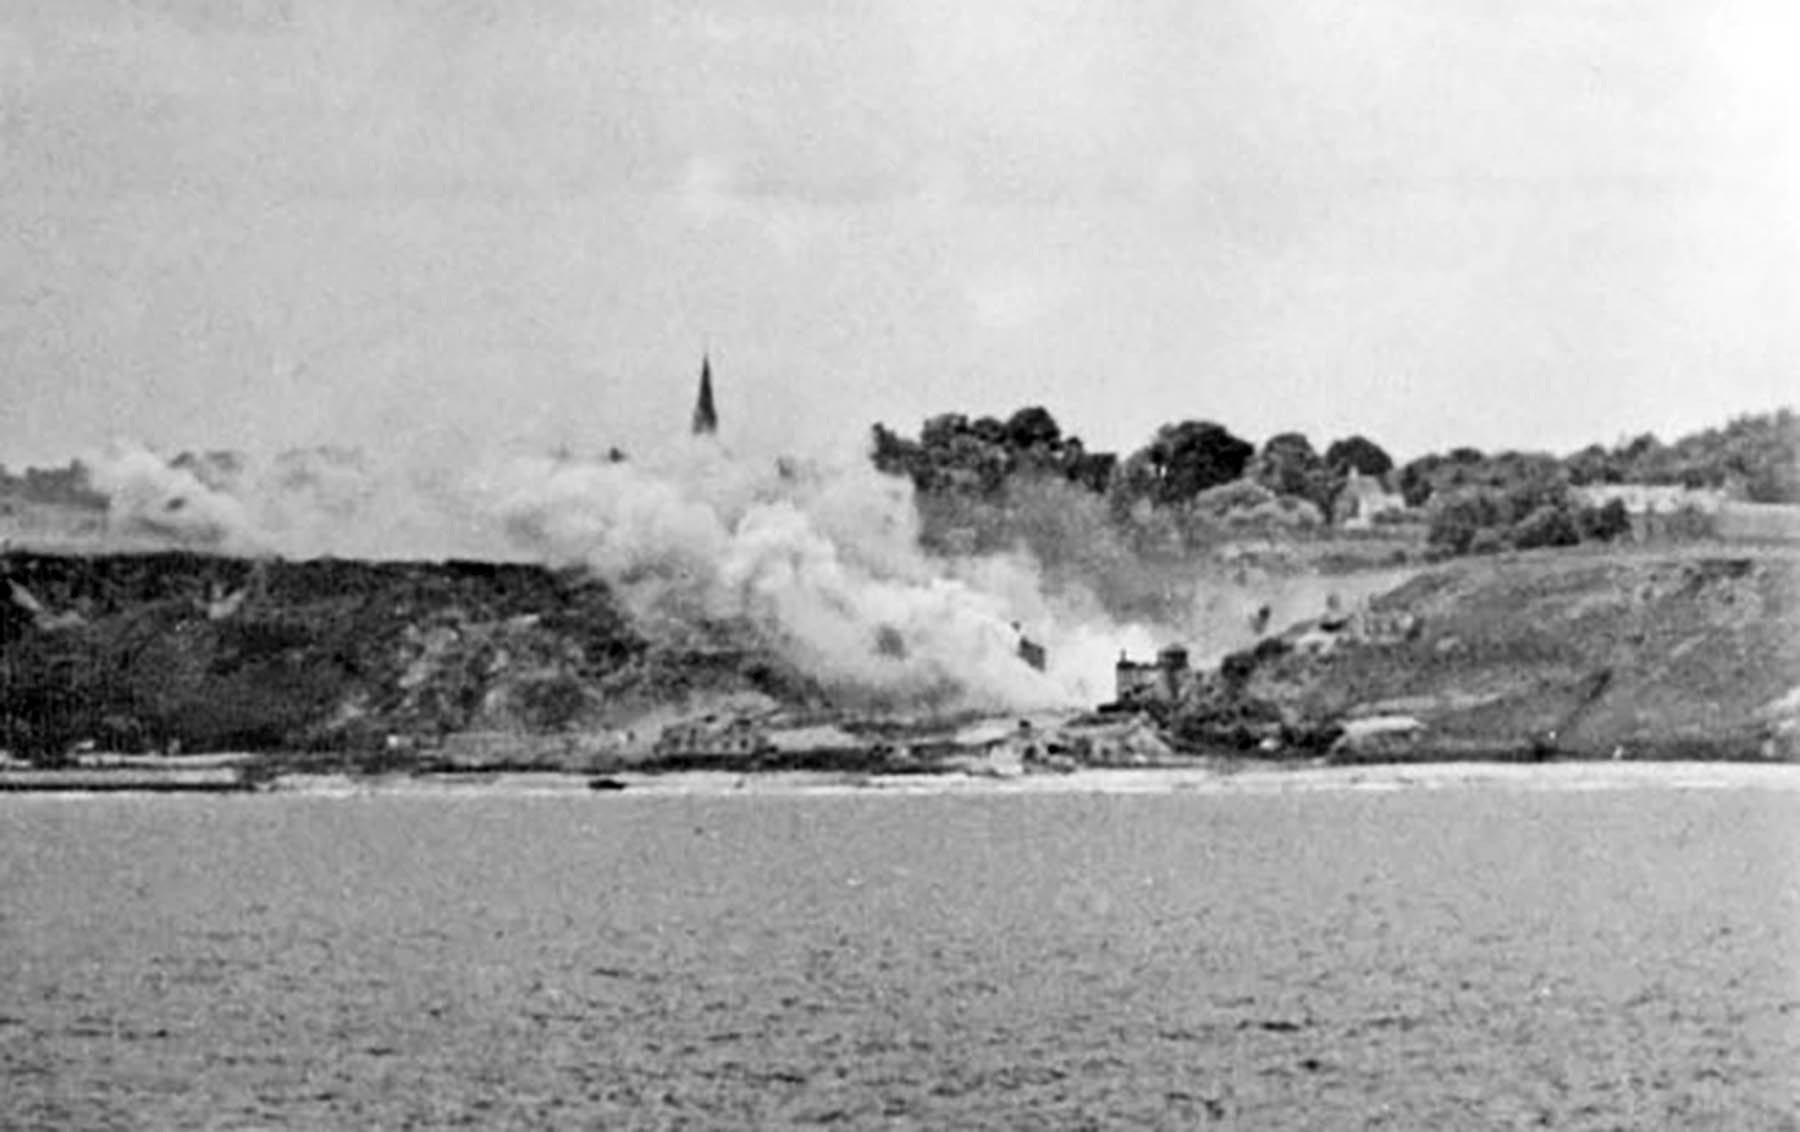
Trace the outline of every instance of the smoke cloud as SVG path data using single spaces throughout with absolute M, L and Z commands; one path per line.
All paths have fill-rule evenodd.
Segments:
M 501 519 L 510 544 L 552 563 L 583 563 L 616 585 L 644 624 L 683 623 L 696 618 L 746 620 L 766 642 L 829 686 L 874 693 L 890 701 L 1020 710 L 1089 704 L 1110 697 L 1110 663 L 1117 647 L 1142 634 L 1095 622 L 1091 599 L 1059 599 L 1045 592 L 1035 562 L 1019 554 L 964 560 L 942 560 L 922 553 L 910 486 L 858 462 L 840 466 L 783 461 L 765 469 L 731 458 L 710 444 L 697 443 L 670 459 L 652 464 L 525 461 L 509 465 L 489 488 L 492 512 Z M 1049 647 L 1052 663 L 1040 673 L 1019 658 L 1020 628 Z
M 1089 591 L 1064 579 L 1049 587 L 1037 560 L 1027 551 L 944 557 L 923 552 L 911 484 L 876 472 L 864 458 L 839 462 L 741 459 L 702 438 L 650 460 L 472 459 L 466 467 L 385 465 L 350 450 L 295 452 L 262 464 L 217 456 L 168 461 L 141 447 L 122 445 L 95 463 L 95 486 L 111 497 L 110 531 L 119 538 L 252 555 L 526 559 L 591 570 L 611 585 L 648 635 L 673 640 L 703 621 L 747 625 L 756 639 L 850 702 L 956 709 L 1027 710 L 1083 706 L 1111 698 L 1111 665 L 1121 649 L 1143 652 L 1157 643 L 1147 629 L 1115 623 Z M 1039 672 L 1019 656 L 1021 632 L 1047 647 L 1050 663 Z

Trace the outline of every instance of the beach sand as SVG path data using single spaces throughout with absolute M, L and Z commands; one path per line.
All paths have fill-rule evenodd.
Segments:
M 743 796 L 843 794 L 946 795 L 989 794 L 1272 794 L 1303 791 L 1485 788 L 1515 791 L 1575 791 L 1637 789 L 1759 789 L 1800 790 L 1800 765 L 1705 762 L 1580 762 L 1533 764 L 1450 762 L 1342 767 L 1276 767 L 1265 764 L 1237 769 L 1211 767 L 1088 769 L 1067 773 L 998 777 L 966 774 L 866 775 L 825 772 L 742 773 L 695 771 L 663 774 L 624 772 L 603 776 L 634 796 Z M 553 773 L 509 773 L 360 778 L 343 775 L 288 775 L 271 784 L 278 792 L 334 795 L 468 792 L 535 794 L 588 792 L 588 776 Z

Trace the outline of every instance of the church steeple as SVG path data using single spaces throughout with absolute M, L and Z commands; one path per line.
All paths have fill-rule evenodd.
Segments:
M 697 436 L 714 434 L 717 430 L 718 422 L 713 393 L 709 354 L 704 354 L 697 399 L 692 418 L 692 433 Z

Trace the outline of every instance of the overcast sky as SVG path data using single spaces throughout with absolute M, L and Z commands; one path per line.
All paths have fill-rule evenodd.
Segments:
M 747 448 L 804 447 L 949 410 L 998 413 L 1041 402 L 1096 447 L 1134 447 L 1168 419 L 1211 418 L 1254 440 L 1298 428 L 1319 442 L 1362 431 L 1404 456 L 1461 443 L 1561 450 L 1650 428 L 1666 435 L 1800 399 L 1800 91 L 1792 58 L 1800 27 L 1788 0 L 1115 0 L 1088 4 L 1015 0 L 620 0 L 0 0 L 0 462 L 52 461 L 125 435 L 162 447 L 274 448 L 315 442 L 640 448 L 685 426 L 701 349 L 711 343 L 726 439 Z

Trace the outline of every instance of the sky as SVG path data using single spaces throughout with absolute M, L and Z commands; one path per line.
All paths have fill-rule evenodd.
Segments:
M 1666 437 L 1800 399 L 1800 81 L 1789 61 L 1800 18 L 1787 0 L 864 0 L 0 0 L 0 463 L 53 463 L 124 437 L 167 451 L 347 443 L 442 453 L 653 446 L 685 429 L 702 351 L 712 353 L 724 439 L 747 450 L 808 450 L 861 443 L 876 420 L 912 432 L 927 415 L 1045 406 L 1094 448 L 1132 450 L 1169 420 L 1212 419 L 1253 441 L 1297 429 L 1316 442 L 1365 433 L 1402 458 L 1461 444 L 1563 451 L 1652 429 Z

